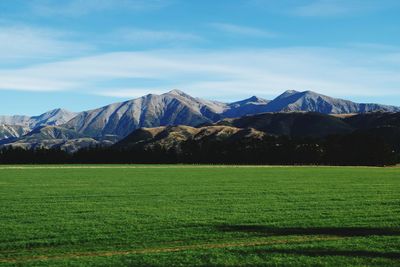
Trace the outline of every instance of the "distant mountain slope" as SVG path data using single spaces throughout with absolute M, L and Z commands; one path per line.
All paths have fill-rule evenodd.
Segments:
M 327 114 L 363 113 L 379 111 L 390 112 L 400 112 L 400 107 L 375 104 L 363 104 L 351 102 L 351 101 L 334 98 L 310 91 L 299 92 L 297 91 L 291 90 L 284 93 L 268 103 L 266 110 L 268 112 L 281 112 L 300 111 L 317 112 Z
M 146 149 L 153 149 L 157 147 L 161 147 L 166 150 L 173 148 L 179 150 L 182 144 L 187 141 L 194 141 L 197 143 L 215 141 L 221 141 L 228 142 L 239 139 L 243 140 L 248 139 L 259 139 L 265 136 L 265 133 L 252 129 L 242 129 L 234 127 L 218 125 L 213 126 L 207 126 L 198 128 L 187 126 L 174 126 L 151 128 L 142 128 L 135 131 L 116 144 L 115 147 L 125 149 L 130 147 L 139 145 Z
M 222 113 L 222 117 L 229 118 L 241 117 L 246 115 L 250 115 L 267 112 L 268 110 L 268 104 L 270 101 L 255 96 L 251 96 L 253 97 L 247 99 L 235 102 L 228 104 L 226 110 Z
M 352 132 L 355 128 L 345 122 L 341 119 L 333 116 L 319 113 L 313 113 L 294 112 L 290 113 L 267 113 L 233 119 L 225 119 L 217 123 L 219 125 L 227 125 L 240 128 L 253 128 L 266 133 L 276 135 L 284 135 L 297 138 L 308 137 L 321 137 L 333 134 L 343 134 Z
M 0 124 L 11 125 L 25 126 L 28 127 L 29 125 L 29 121 L 31 117 L 27 116 L 20 115 L 16 115 L 8 116 L 0 115 Z
M 400 113 L 373 112 L 375 113 L 354 114 L 356 115 L 345 118 L 344 117 L 344 121 L 353 127 L 360 129 L 366 129 L 384 127 L 400 127 Z
M 321 164 L 366 165 L 389 165 L 399 162 L 400 157 L 400 113 L 372 113 L 341 117 L 317 113 L 291 112 L 293 113 L 266 113 L 234 119 L 225 119 L 213 125 L 199 127 L 177 126 L 138 129 L 109 149 L 105 151 L 105 155 L 97 157 L 107 159 L 107 153 L 114 153 L 117 162 L 129 162 L 198 163 L 295 164 Z
M 183 142 L 190 140 L 197 142 L 221 141 L 226 142 L 231 142 L 228 140 L 245 139 L 251 140 L 263 138 L 268 135 L 285 136 L 292 138 L 323 138 L 330 135 L 336 135 L 349 134 L 358 129 L 347 123 L 344 119 L 329 115 L 317 113 L 292 112 L 290 113 L 266 113 L 238 118 L 234 118 L 224 119 L 214 124 L 199 127 L 177 126 L 146 128 L 137 129 L 114 146 L 117 148 L 127 148 L 138 145 L 151 149 L 157 146 L 166 149 L 174 148 L 178 150 Z
M 38 116 L 34 116 L 30 118 L 30 127 L 33 129 L 42 126 L 56 126 L 64 124 L 70 120 L 78 114 L 64 109 L 55 109 L 50 111 L 49 111 Z
M 24 135 L 28 133 L 31 130 L 27 127 L 18 125 L 7 125 L 4 124 L 0 125 L 0 140 L 5 139 L 12 138 L 16 138 Z
M 65 150 L 69 152 L 75 152 L 80 149 L 85 147 L 99 145 L 109 145 L 113 144 L 109 141 L 98 141 L 94 139 L 86 137 L 70 129 L 68 129 L 58 126 L 43 126 L 45 127 L 38 128 L 19 138 L 12 140 L 4 140 L 1 142 L 3 146 L 8 147 L 6 146 L 18 147 L 26 149 L 39 148 L 43 148 L 47 149 L 58 148 Z
M 337 99 L 322 95 L 309 91 L 302 92 L 292 91 L 287 91 L 271 101 L 254 96 L 248 99 L 227 104 L 219 102 L 200 99 L 192 97 L 179 90 L 174 90 L 161 95 L 152 94 L 135 99 L 120 103 L 115 103 L 101 108 L 80 113 L 64 126 L 88 136 L 100 139 L 107 135 L 113 135 L 118 139 L 125 137 L 134 130 L 143 127 L 153 127 L 173 125 L 183 125 L 194 126 L 202 124 L 210 124 L 224 118 L 232 118 L 268 112 L 278 112 L 309 111 L 327 114 L 360 113 L 380 110 L 385 111 L 400 111 L 400 108 L 396 107 L 374 104 L 360 104 L 345 100 Z
M 0 124 L 13 125 L 22 126 L 27 127 L 33 130 L 38 127 L 46 125 L 59 125 L 63 124 L 67 122 L 75 116 L 76 116 L 76 113 L 72 112 L 62 109 L 55 109 L 50 111 L 49 111 L 38 116 L 31 116 L 33 117 L 16 115 L 12 116 L 0 116 Z
M 225 103 L 193 97 L 178 90 L 173 90 L 167 93 L 160 95 L 151 94 L 138 98 L 120 103 L 116 103 L 92 110 L 76 113 L 71 112 L 61 109 L 56 109 L 35 117 L 21 116 L 0 116 L 0 124 L 8 125 L 0 130 L 0 140 L 10 137 L 17 138 L 27 133 L 25 129 L 34 130 L 44 126 L 61 126 L 75 132 L 83 137 L 87 137 L 102 140 L 118 141 L 125 137 L 138 128 L 149 127 L 184 125 L 190 126 L 209 125 L 226 118 L 239 118 L 262 113 L 291 112 L 316 112 L 324 114 L 338 114 L 363 113 L 379 111 L 390 112 L 400 111 L 399 107 L 374 104 L 360 104 L 345 100 L 330 97 L 309 91 L 302 92 L 294 91 L 287 91 L 271 101 L 254 96 L 247 99 L 231 103 Z M 346 132 L 357 126 L 357 121 L 347 124 L 338 118 L 333 118 L 320 115 L 302 115 L 286 116 L 282 114 L 277 116 L 263 115 L 265 131 L 275 134 L 283 134 L 303 136 L 310 134 L 315 137 L 339 130 Z M 316 120 L 312 134 L 309 130 L 303 133 L 312 120 Z M 241 124 L 255 119 L 243 118 L 235 123 Z M 267 126 L 268 118 L 272 119 Z
M 284 113 L 266 113 L 238 118 L 228 118 L 213 124 L 195 127 L 182 125 L 178 126 L 162 126 L 151 128 L 140 128 L 135 130 L 120 141 L 105 135 L 103 139 L 95 139 L 62 126 L 47 126 L 38 128 L 22 137 L 0 141 L 0 145 L 27 148 L 60 148 L 72 152 L 84 147 L 97 145 L 108 146 L 118 141 L 115 147 L 128 148 L 132 146 L 139 146 L 151 149 L 161 148 L 166 149 L 180 149 L 181 145 L 187 141 L 192 141 L 200 145 L 204 143 L 209 145 L 215 142 L 242 142 L 254 145 L 253 141 L 259 140 L 266 136 L 286 136 L 293 140 L 310 139 L 315 139 L 323 140 L 330 136 L 349 136 L 354 133 L 363 135 L 365 133 L 378 139 L 383 138 L 395 147 L 400 149 L 400 113 L 371 113 L 343 116 L 330 115 L 312 112 L 294 112 Z
M 65 126 L 85 135 L 100 138 L 105 135 L 115 135 L 120 137 L 124 137 L 136 129 L 142 127 L 152 127 L 170 125 L 187 125 L 191 126 L 216 121 L 220 119 L 219 113 L 223 112 L 226 104 L 210 101 L 206 101 L 192 97 L 178 90 L 173 91 L 160 95 L 155 95 L 151 94 L 132 100 L 120 103 L 112 104 L 101 108 L 80 113 L 65 125 Z
M 116 148 L 128 148 L 131 146 L 141 145 L 148 148 L 153 148 L 157 146 L 167 149 L 179 147 L 181 143 L 190 140 L 198 142 L 213 141 L 234 140 L 231 138 L 241 138 L 260 139 L 267 135 L 286 136 L 293 139 L 306 138 L 325 138 L 332 135 L 345 136 L 355 133 L 362 133 L 367 129 L 369 134 L 373 134 L 390 139 L 392 143 L 396 143 L 396 138 L 400 137 L 400 113 L 371 113 L 348 116 L 344 118 L 340 118 L 330 115 L 312 112 L 292 112 L 290 113 L 267 113 L 241 117 L 225 119 L 211 125 L 198 127 L 180 126 L 175 126 L 148 128 L 141 128 L 134 131 L 115 145 Z M 400 148 L 400 139 L 397 142 Z

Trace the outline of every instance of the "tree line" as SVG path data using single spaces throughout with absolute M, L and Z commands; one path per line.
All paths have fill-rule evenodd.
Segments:
M 400 163 L 400 152 L 399 145 L 389 142 L 381 136 L 365 132 L 357 132 L 347 135 L 336 135 L 321 139 L 315 138 L 295 139 L 282 136 L 266 136 L 261 139 L 241 139 L 230 141 L 207 140 L 199 141 L 189 140 L 167 149 L 161 145 L 148 146 L 141 144 L 125 147 L 114 146 L 110 147 L 91 147 L 82 149 L 72 155 L 59 149 L 32 149 L 28 150 L 8 147 L 0 150 L 0 164 L 90 164 L 94 163 L 111 164 L 139 164 L 146 163 L 170 164 L 175 163 L 198 164 L 253 164 L 286 165 L 357 165 L 384 166 Z

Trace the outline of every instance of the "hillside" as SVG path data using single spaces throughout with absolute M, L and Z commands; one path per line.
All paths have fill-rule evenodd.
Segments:
M 38 127 L 47 125 L 51 125 L 55 126 L 63 124 L 67 122 L 77 114 L 63 109 L 55 109 L 50 111 L 49 111 L 37 116 L 22 116 L 18 115 L 10 116 L 0 116 L 0 124 L 5 124 L 14 126 L 14 125 L 27 127 L 32 130 Z
M 376 111 L 381 111 L 385 114 L 389 111 L 399 111 L 400 108 L 376 104 L 360 104 L 345 100 L 337 99 L 309 91 L 302 92 L 294 91 L 287 91 L 271 101 L 255 96 L 243 100 L 230 103 L 225 103 L 193 97 L 179 90 L 173 90 L 164 94 L 159 95 L 151 94 L 124 102 L 116 103 L 92 110 L 75 113 L 60 109 L 56 109 L 37 116 L 0 116 L 0 143 L 9 145 L 13 142 L 24 143 L 28 147 L 41 147 L 43 143 L 53 143 L 60 140 L 69 141 L 73 144 L 75 139 L 84 138 L 100 142 L 113 143 L 123 139 L 137 129 L 181 125 L 195 127 L 201 126 L 220 125 L 230 126 L 243 129 L 253 128 L 271 135 L 285 135 L 293 138 L 310 137 L 322 137 L 332 134 L 346 134 L 363 127 L 375 127 L 379 124 L 392 122 L 396 117 L 390 119 L 387 115 L 379 115 Z M 49 126 L 57 126 L 61 128 L 50 128 L 54 131 L 62 129 L 63 133 L 68 132 L 69 134 L 61 138 L 54 132 L 54 136 L 48 133 L 44 134 L 42 128 Z M 79 149 L 82 142 L 78 142 L 75 149 Z
M 105 146 L 113 144 L 108 141 L 98 141 L 92 138 L 89 138 L 69 129 L 63 128 L 59 126 L 46 126 L 44 127 L 38 128 L 23 136 L 19 138 L 12 140 L 7 140 L 2 142 L 3 147 L 8 147 L 28 149 L 54 149 L 59 148 L 68 152 L 71 153 L 75 152 L 82 148 L 92 146 L 101 145 Z
M 240 128 L 253 128 L 266 133 L 276 135 L 283 135 L 295 138 L 312 137 L 322 137 L 333 134 L 344 134 L 352 132 L 355 128 L 339 118 L 325 114 L 309 112 L 311 113 L 295 112 L 290 113 L 267 113 L 233 119 L 225 119 L 216 123 L 219 125 L 228 125 Z
M 395 111 L 400 111 L 400 107 L 396 107 L 374 104 L 360 104 L 345 100 L 337 99 L 308 91 L 303 92 L 287 91 L 271 101 L 254 96 L 247 99 L 231 103 L 224 103 L 195 98 L 178 90 L 174 90 L 161 95 L 151 94 L 135 99 L 120 103 L 116 103 L 93 110 L 81 112 L 64 126 L 70 128 L 82 134 L 99 139 L 106 135 L 113 135 L 118 139 L 125 137 L 134 130 L 143 127 L 153 127 L 173 125 L 182 125 L 193 126 L 210 124 L 225 118 L 234 118 L 268 112 L 316 112 L 324 114 L 336 114 L 359 113 L 378 111 L 390 112 Z
M 299 92 L 294 90 L 290 90 L 285 92 L 267 104 L 266 112 L 282 112 L 301 111 L 316 112 L 326 114 L 338 114 L 363 113 L 380 111 L 387 112 L 399 112 L 400 108 L 392 106 L 375 104 L 357 103 L 347 100 L 339 99 L 316 93 L 317 92 L 309 91 Z
M 265 133 L 252 129 L 242 129 L 229 126 L 216 125 L 210 126 L 196 128 L 187 126 L 174 126 L 151 128 L 142 128 L 135 131 L 119 142 L 115 146 L 116 148 L 125 149 L 139 145 L 144 149 L 153 149 L 159 147 L 167 150 L 173 148 L 179 150 L 182 144 L 187 141 L 192 141 L 197 143 L 208 142 L 231 142 L 240 139 L 244 140 L 249 139 L 260 139 L 264 137 Z

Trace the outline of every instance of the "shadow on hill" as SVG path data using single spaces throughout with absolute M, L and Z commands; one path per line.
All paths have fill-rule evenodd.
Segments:
M 216 228 L 220 231 L 248 233 L 253 235 L 262 236 L 304 236 L 319 235 L 326 236 L 349 237 L 383 236 L 400 236 L 400 228 L 379 228 L 357 227 L 324 227 L 302 228 L 278 228 L 265 226 L 249 225 L 222 225 Z M 349 250 L 323 248 L 314 247 L 310 248 L 277 248 L 271 247 L 269 248 L 252 250 L 250 251 L 240 251 L 241 254 L 269 254 L 273 253 L 286 254 L 291 254 L 314 257 L 334 256 L 349 257 L 372 258 L 380 258 L 400 260 L 400 251 L 390 252 L 368 251 L 360 250 Z
M 378 235 L 383 236 L 400 236 L 400 228 L 379 228 L 357 227 L 324 227 L 302 228 L 280 228 L 264 226 L 250 225 L 222 225 L 217 227 L 219 231 L 230 232 L 245 232 L 254 234 L 258 235 L 275 236 L 305 235 L 325 235 L 336 236 L 349 237 Z
M 260 249 L 249 251 L 241 251 L 240 254 L 260 254 L 258 255 L 275 253 L 280 254 L 291 254 L 304 256 L 315 257 L 323 257 L 327 256 L 328 257 L 332 256 L 347 257 L 372 258 L 383 258 L 395 260 L 400 260 L 400 252 L 381 252 L 373 251 L 351 250 L 353 251 L 348 250 L 344 250 L 312 249 L 278 249 L 272 248 L 274 249 Z

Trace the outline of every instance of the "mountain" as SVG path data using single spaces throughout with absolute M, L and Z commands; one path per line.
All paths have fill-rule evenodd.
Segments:
M 173 148 L 179 150 L 182 144 L 187 141 L 195 141 L 196 143 L 209 142 L 231 142 L 239 139 L 258 140 L 268 135 L 279 136 L 286 136 L 293 139 L 304 138 L 323 138 L 332 135 L 345 135 L 354 132 L 357 128 L 346 122 L 345 119 L 325 114 L 310 112 L 292 112 L 290 113 L 266 113 L 236 118 L 232 118 L 224 119 L 216 123 L 205 126 L 194 127 L 186 126 L 166 126 L 150 128 L 141 128 L 134 131 L 115 145 L 116 148 L 128 149 L 134 146 L 141 146 L 145 149 L 153 149 L 157 147 L 161 147 L 166 150 Z M 368 121 L 365 118 L 360 120 Z
M 267 104 L 266 112 L 287 112 L 298 111 L 317 112 L 327 114 L 338 114 L 361 113 L 381 111 L 388 112 L 400 112 L 400 107 L 375 104 L 356 103 L 349 101 L 330 97 L 310 91 L 299 92 L 294 90 L 290 90 L 285 92 Z
M 68 129 L 58 126 L 45 126 L 37 128 L 25 135 L 19 138 L 12 140 L 5 140 L 1 141 L 1 144 L 6 147 L 10 146 L 16 148 L 14 147 L 18 147 L 26 149 L 39 148 L 50 149 L 59 148 L 66 151 L 72 153 L 84 147 L 100 145 L 105 146 L 113 144 L 109 141 L 98 141 L 92 138 L 86 137 L 72 130 Z
M 213 125 L 197 127 L 183 126 L 174 126 L 138 129 L 116 144 L 109 149 L 101 151 L 96 150 L 90 155 L 100 162 L 106 162 L 110 160 L 114 162 L 139 163 L 213 163 L 248 164 L 328 164 L 351 165 L 391 165 L 400 162 L 400 113 L 384 113 L 380 112 L 340 117 L 318 113 L 291 112 L 293 113 L 266 113 L 234 119 L 225 119 Z M 114 156 L 109 160 L 109 152 Z
M 334 115 L 330 115 L 313 112 L 293 112 L 289 113 L 266 113 L 249 116 L 244 116 L 240 118 L 229 118 L 210 125 L 197 127 L 183 126 L 166 126 L 150 128 L 141 128 L 134 131 L 126 137 L 117 143 L 114 147 L 118 149 L 128 149 L 135 146 L 140 146 L 145 149 L 153 149 L 159 147 L 166 149 L 180 149 L 182 143 L 189 141 L 195 141 L 198 145 L 205 142 L 215 142 L 220 141 L 225 143 L 237 140 L 259 140 L 267 136 L 285 136 L 293 140 L 313 139 L 322 140 L 331 136 L 349 136 L 353 134 L 367 134 L 373 136 L 382 137 L 391 144 L 400 149 L 400 113 L 387 113 L 381 112 L 350 115 L 343 118 Z
M 195 98 L 178 90 L 173 90 L 169 92 L 161 95 L 150 94 L 133 100 L 120 103 L 115 103 L 101 108 L 80 113 L 73 119 L 66 124 L 66 126 L 83 134 L 97 138 L 101 138 L 106 135 L 115 135 L 122 139 L 134 130 L 143 127 L 152 127 L 172 125 L 183 125 L 194 126 L 206 123 L 212 123 L 226 117 L 236 117 L 263 112 L 268 101 L 260 98 L 254 97 L 241 101 L 228 104 L 215 101 L 206 100 L 199 98 Z
M 225 119 L 216 123 L 219 125 L 226 125 L 239 128 L 252 128 L 269 134 L 281 136 L 288 136 L 294 138 L 312 137 L 316 138 L 334 134 L 346 134 L 355 130 L 355 128 L 339 118 L 326 114 L 311 112 L 293 112 L 289 113 L 266 113 L 250 116 L 246 116 L 234 119 Z
M 360 104 L 345 100 L 336 99 L 309 91 L 302 92 L 294 91 L 287 91 L 271 101 L 254 96 L 241 101 L 230 103 L 224 103 L 195 98 L 177 89 L 161 95 L 151 94 L 135 99 L 120 103 L 116 103 L 100 108 L 80 113 L 64 126 L 87 136 L 99 139 L 103 139 L 107 135 L 120 139 L 126 136 L 134 130 L 143 127 L 152 127 L 174 125 L 186 125 L 191 126 L 211 124 L 222 119 L 239 117 L 267 112 L 292 112 L 296 111 L 313 112 L 328 114 L 335 114 L 369 112 L 382 110 L 387 112 L 400 111 L 399 107 L 388 106 L 375 104 Z
M 345 122 L 355 128 L 360 129 L 382 128 L 383 127 L 395 127 L 400 128 L 400 114 L 398 113 L 373 112 L 375 113 L 354 114 L 356 115 L 343 118 Z
M 47 126 L 39 128 L 19 139 L 5 145 L 15 148 L 43 148 L 44 150 L 35 151 L 19 149 L 3 149 L 0 154 L 0 162 L 5 163 L 153 163 L 229 164 L 275 164 L 352 165 L 391 166 L 400 163 L 400 113 L 386 113 L 380 112 L 341 116 L 309 112 L 292 112 L 290 113 L 265 113 L 233 119 L 225 119 L 215 124 L 195 127 L 189 126 L 165 126 L 137 129 L 114 145 L 109 141 L 100 141 L 80 135 L 74 131 L 60 126 Z M 80 147 L 101 146 L 76 152 Z M 69 155 L 59 149 L 73 153 Z M 45 151 L 50 148 L 57 150 Z
M 225 103 L 193 97 L 179 90 L 173 90 L 167 93 L 159 95 L 151 94 L 138 98 L 120 103 L 116 103 L 92 110 L 76 113 L 71 112 L 61 109 L 56 109 L 37 116 L 0 116 L 0 139 L 4 145 L 16 142 L 28 144 L 32 147 L 37 145 L 50 144 L 57 140 L 57 144 L 70 140 L 76 140 L 76 146 L 70 145 L 77 150 L 80 144 L 87 146 L 86 142 L 80 142 L 80 138 L 90 138 L 91 144 L 102 143 L 114 143 L 124 138 L 137 129 L 144 127 L 174 126 L 178 125 L 195 126 L 210 126 L 219 121 L 216 125 L 234 127 L 242 129 L 252 128 L 272 135 L 286 135 L 292 137 L 319 137 L 334 133 L 347 133 L 359 127 L 356 118 L 347 118 L 349 113 L 366 113 L 378 111 L 392 112 L 400 111 L 399 107 L 374 104 L 360 104 L 345 100 L 333 98 L 310 91 L 300 92 L 291 90 L 285 92 L 271 101 L 254 96 L 247 99 L 231 103 Z M 42 126 L 61 126 L 58 128 L 47 128 Z M 301 112 L 319 112 L 311 114 L 301 114 Z M 381 120 L 368 117 L 372 122 Z M 339 114 L 335 117 L 325 114 Z M 365 119 L 361 119 L 361 124 L 365 124 Z
M 78 114 L 64 109 L 55 109 L 50 111 L 49 111 L 38 116 L 31 117 L 30 120 L 30 126 L 33 130 L 34 129 L 41 126 L 56 126 L 64 124 L 70 120 Z
M 6 116 L 0 115 L 0 124 L 5 125 L 13 125 L 24 126 L 28 127 L 29 125 L 29 121 L 31 117 L 22 115 L 18 115 Z
M 55 109 L 37 116 L 31 116 L 33 117 L 16 115 L 12 116 L 0 116 L 0 141 L 4 140 L 9 139 L 8 141 L 16 140 L 16 138 L 22 137 L 30 132 L 35 130 L 43 126 L 55 126 L 59 125 L 64 124 L 77 115 L 75 113 L 62 109 Z
M 115 135 L 121 138 L 126 136 L 134 130 L 143 127 L 151 127 L 171 125 L 186 125 L 193 126 L 204 123 L 210 123 L 219 120 L 226 107 L 226 104 L 194 98 L 178 90 L 174 90 L 167 93 L 160 95 L 151 94 L 135 99 L 120 103 L 116 103 L 100 108 L 80 113 L 64 126 L 73 129 L 82 134 L 100 139 L 106 135 Z
M 241 117 L 247 115 L 251 115 L 259 113 L 263 113 L 268 111 L 268 103 L 271 101 L 263 99 L 256 96 L 253 96 L 249 98 L 244 100 L 231 103 L 227 105 L 227 107 L 222 114 L 222 117 L 228 118 Z
M 0 140 L 11 138 L 16 138 L 24 135 L 28 133 L 31 130 L 27 127 L 18 125 L 9 125 L 3 124 L 1 125 L 0 126 Z
M 76 116 L 76 113 L 72 112 L 62 109 L 55 109 L 50 111 L 49 111 L 38 116 L 31 116 L 33 117 L 16 115 L 12 116 L 0 116 L 0 124 L 12 125 L 21 126 L 27 127 L 33 130 L 38 127 L 45 125 L 59 125 L 63 124 L 67 122 L 75 116 Z
M 173 126 L 150 128 L 142 128 L 133 132 L 114 146 L 116 148 L 128 149 L 138 145 L 145 149 L 149 149 L 162 148 L 167 150 L 172 148 L 176 150 L 180 150 L 182 144 L 188 141 L 193 141 L 198 144 L 204 142 L 232 142 L 236 140 L 243 140 L 260 139 L 264 137 L 265 133 L 252 129 L 242 129 L 230 126 L 216 125 L 211 126 L 206 126 L 197 128 L 188 126 Z

